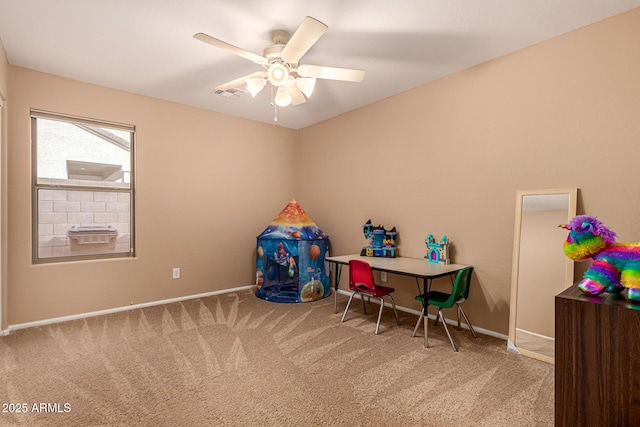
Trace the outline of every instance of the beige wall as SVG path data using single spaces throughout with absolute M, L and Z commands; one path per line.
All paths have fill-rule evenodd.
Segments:
M 424 237 L 431 232 L 438 239 L 445 233 L 453 243 L 453 261 L 476 266 L 466 311 L 474 325 L 501 333 L 508 333 L 511 261 L 516 190 L 579 187 L 578 212 L 597 215 L 625 240 L 640 240 L 640 194 L 637 190 L 637 173 L 640 154 L 640 9 L 634 10 L 351 112 L 300 131 L 299 159 L 313 158 L 316 164 L 327 164 L 327 174 L 305 173 L 306 162 L 299 162 L 297 198 L 330 237 L 333 254 L 356 253 L 365 243 L 360 226 L 367 220 L 398 228 L 400 253 L 406 256 L 422 257 L 425 253 Z M 389 284 L 397 289 L 396 301 L 419 310 L 413 280 L 389 275 Z
M 287 165 L 294 164 L 297 157 L 294 131 L 65 79 L 16 67 L 10 67 L 11 100 L 9 122 L 10 149 L 9 154 L 9 242 L 8 321 L 9 325 L 248 285 L 254 282 L 255 238 L 295 194 L 295 170 Z M 38 265 L 31 265 L 31 197 L 29 108 L 136 125 L 136 222 L 137 258 Z M 182 279 L 172 280 L 172 267 L 181 267 Z
M 9 124 L 9 241 L 8 325 L 233 287 L 253 283 L 255 237 L 293 196 L 330 237 L 332 254 L 354 253 L 366 244 L 361 227 L 366 220 L 398 228 L 401 255 L 421 257 L 426 253 L 424 239 L 429 232 L 439 239 L 446 233 L 452 241 L 452 260 L 476 266 L 470 297 L 465 309 L 476 326 L 507 334 L 515 194 L 517 190 L 580 187 L 578 211 L 597 215 L 625 240 L 640 240 L 640 193 L 635 190 L 637 163 L 640 153 L 640 78 L 640 8 L 630 12 L 562 36 L 296 132 L 9 66 L 10 105 Z M 31 266 L 29 107 L 132 124 L 137 126 L 137 259 Z M 414 280 L 390 275 L 388 283 L 397 288 L 397 303 L 417 309 Z M 182 267 L 183 279 L 171 281 L 171 267 Z
M 7 92 L 7 87 L 8 71 L 9 65 L 6 57 L 6 53 L 3 45 L 0 39 L 0 94 L 5 97 Z
M 7 234 L 7 202 L 6 204 L 7 186 L 7 142 L 7 107 L 5 103 L 5 107 L 2 110 L 2 117 L 0 117 L 0 331 L 6 327 L 7 311 L 6 285 L 7 279 L 7 240 L 5 237 Z M 0 42 L 0 99 L 7 100 L 8 86 L 8 74 L 9 66 L 1 39 Z

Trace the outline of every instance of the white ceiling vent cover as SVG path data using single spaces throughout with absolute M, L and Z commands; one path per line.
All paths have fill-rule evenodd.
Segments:
M 245 92 L 241 90 L 236 88 L 228 88 L 230 89 L 222 90 L 216 90 L 212 93 L 219 95 L 226 98 L 237 97 L 239 97 Z

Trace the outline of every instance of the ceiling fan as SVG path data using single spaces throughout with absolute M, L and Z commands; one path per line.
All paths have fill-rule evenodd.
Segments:
M 245 86 L 254 97 L 265 87 L 267 82 L 271 83 L 276 90 L 273 101 L 279 106 L 297 105 L 306 102 L 312 93 L 317 79 L 323 79 L 356 82 L 362 81 L 365 75 L 365 70 L 340 68 L 305 64 L 299 64 L 301 59 L 325 32 L 328 28 L 325 24 L 312 17 L 307 16 L 292 36 L 286 30 L 277 30 L 272 32 L 273 44 L 264 48 L 262 56 L 245 50 L 203 33 L 197 33 L 192 37 L 204 42 L 250 60 L 262 66 L 265 70 L 252 73 L 218 86 L 214 89 L 223 91 L 234 88 Z

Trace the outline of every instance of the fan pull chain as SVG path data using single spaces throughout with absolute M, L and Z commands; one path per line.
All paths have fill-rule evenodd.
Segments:
M 275 92 L 276 90 L 274 86 L 272 86 L 272 98 L 271 103 L 274 107 L 274 122 L 276 122 L 278 121 L 277 114 L 277 105 L 275 102 Z

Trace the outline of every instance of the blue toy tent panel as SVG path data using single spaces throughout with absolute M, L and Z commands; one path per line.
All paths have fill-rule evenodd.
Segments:
M 327 240 L 304 241 L 290 240 L 258 239 L 258 247 L 256 260 L 257 276 L 257 296 L 263 299 L 276 302 L 307 302 L 321 299 L 331 294 L 329 274 L 324 261 L 328 251 Z
M 256 261 L 256 296 L 269 301 L 289 303 L 316 301 L 331 294 L 329 272 L 324 259 L 328 254 L 328 237 L 315 224 L 293 199 L 287 206 L 257 238 Z

